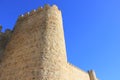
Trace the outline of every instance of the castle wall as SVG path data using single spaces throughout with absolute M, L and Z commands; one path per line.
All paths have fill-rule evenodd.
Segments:
M 66 72 L 68 72 L 69 80 L 90 80 L 89 75 L 88 73 L 81 70 L 72 65 L 68 63 L 68 70 L 70 70 Z
M 12 33 L 12 31 L 8 29 L 7 28 L 5 32 L 1 32 L 2 26 L 0 26 L 0 61 L 1 63 L 1 59 L 3 55 L 5 48 L 7 44 L 8 43 Z
M 4 53 L 0 63 L 0 80 L 96 80 L 95 78 L 95 74 L 92 72 L 87 73 L 75 67 L 67 62 L 66 51 L 65 45 L 63 28 L 61 11 L 59 11 L 57 7 L 55 5 L 51 7 L 47 5 L 43 8 L 39 8 L 37 9 L 20 16 L 18 19 L 16 24 L 12 33 L 8 33 L 10 32 L 8 31 L 5 32 L 6 37 L 1 34 L 0 35 L 0 49 L 1 53 Z
M 42 9 L 43 8 L 40 8 L 37 10 L 27 14 L 20 16 L 14 28 L 13 35 L 12 33 L 11 39 L 7 46 L 6 46 L 4 58 L 2 60 L 0 71 L 0 80 L 43 80 L 66 80 L 64 76 L 63 78 L 63 71 L 62 67 L 67 61 L 66 57 L 66 53 L 65 46 L 63 29 L 62 22 L 61 13 L 57 8 L 56 6 L 48 7 L 50 6 L 46 6 Z

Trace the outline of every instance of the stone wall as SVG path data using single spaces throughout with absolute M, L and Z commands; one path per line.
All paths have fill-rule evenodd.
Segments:
M 47 5 L 42 9 L 42 7 L 35 11 L 35 10 L 27 14 L 20 16 L 14 28 L 14 30 L 10 41 L 6 47 L 5 54 L 2 60 L 1 65 L 0 71 L 2 71 L 0 74 L 0 80 L 40 80 L 38 79 L 45 80 L 65 80 L 65 78 L 61 76 L 63 75 L 61 66 L 62 67 L 67 61 L 66 56 L 66 52 L 64 39 L 64 35 L 63 30 L 61 13 L 57 8 L 55 5 L 51 7 Z
M 79 69 L 76 67 L 68 63 L 68 67 L 69 71 L 68 70 L 69 80 L 90 80 L 89 75 L 88 73 L 80 69 Z
M 67 62 L 66 51 L 63 28 L 61 11 L 54 5 L 51 7 L 48 5 L 47 5 L 43 7 L 45 8 L 39 8 L 30 12 L 26 13 L 25 14 L 20 16 L 17 21 L 13 31 L 10 39 L 6 46 L 6 42 L 8 41 L 2 42 L 0 44 L 4 43 L 3 44 L 2 47 L 5 46 L 4 50 L 5 49 L 3 57 L 1 60 L 0 65 L 0 80 L 90 80 L 89 75 L 88 73 L 81 70 L 71 65 Z M 0 41 L 4 41 L 5 40 L 0 40 Z M 1 51 L 3 49 L 1 48 L 0 48 Z M 8 40 L 8 39 L 9 38 L 5 39 Z
M 0 26 L 0 62 L 3 55 L 5 48 L 10 39 L 12 32 L 11 30 L 7 29 L 6 28 L 5 32 L 1 32 L 2 28 L 2 26 Z

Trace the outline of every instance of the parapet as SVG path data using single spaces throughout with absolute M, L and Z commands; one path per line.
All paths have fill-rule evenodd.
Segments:
M 47 10 L 50 9 L 56 10 L 57 12 L 61 12 L 56 5 L 53 5 L 51 6 L 47 4 L 43 7 L 39 7 L 38 9 L 35 9 L 29 12 L 27 12 L 19 16 L 18 20 L 24 19 L 28 17 L 36 14 Z
M 60 12 L 61 14 L 61 12 L 56 5 L 53 5 L 51 6 L 47 4 L 43 7 L 39 7 L 38 9 L 35 9 L 29 12 L 23 14 L 18 17 L 18 21 L 16 22 L 19 22 L 19 20 L 23 21 L 25 19 L 31 17 L 29 16 L 33 16 L 37 14 L 48 10 L 49 9 L 51 9 L 57 12 Z M 3 41 L 9 39 L 11 35 L 15 28 L 14 26 L 13 30 L 7 29 L 6 28 L 5 32 L 2 32 L 2 25 L 0 25 L 0 48 L 2 43 L 3 45 Z M 15 24 L 15 26 L 16 26 L 16 25 Z M 5 39 L 4 40 L 4 38 L 5 38 Z
M 12 33 L 12 30 L 8 29 L 5 30 L 5 32 L 2 32 L 2 25 L 0 25 L 0 37 L 5 36 L 6 36 Z

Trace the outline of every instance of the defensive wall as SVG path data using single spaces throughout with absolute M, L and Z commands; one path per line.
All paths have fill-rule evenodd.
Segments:
M 0 24 L 0 62 L 3 55 L 5 48 L 5 47 L 7 44 L 11 36 L 12 32 L 10 29 L 6 29 L 5 32 L 2 32 L 2 26 Z
M 9 31 L 9 30 L 4 33 L 0 32 L 0 49 L 1 53 L 0 54 L 3 54 L 0 64 L 0 80 L 97 80 L 94 71 L 92 71 L 86 72 L 80 69 L 79 69 L 72 65 L 67 62 L 66 50 L 64 36 L 63 26 L 62 21 L 62 17 L 61 12 L 56 5 L 51 6 L 47 5 L 45 5 L 44 8 L 41 8 L 41 7 L 36 10 L 31 11 L 24 14 L 19 17 L 13 30 L 14 31 Z M 3 36 L 7 36 L 5 38 L 5 40 Z M 10 33 L 9 34 L 9 35 L 6 34 Z

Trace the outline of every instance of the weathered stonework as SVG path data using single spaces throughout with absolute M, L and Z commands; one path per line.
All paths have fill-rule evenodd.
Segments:
M 0 64 L 0 80 L 97 80 L 93 72 L 85 72 L 73 66 L 67 62 L 66 52 L 65 45 L 63 28 L 62 21 L 61 11 L 54 5 L 51 7 L 48 5 L 47 5 L 43 7 L 45 8 L 39 8 L 37 9 L 20 16 L 18 19 L 13 31 L 6 31 L 6 33 L 0 33 L 0 54 L 3 54 Z
M 12 32 L 11 30 L 7 29 L 6 29 L 5 33 L 1 32 L 2 28 L 2 26 L 0 26 L 0 61 L 1 63 L 1 59 L 3 56 L 4 51 L 7 44 L 10 39 Z

